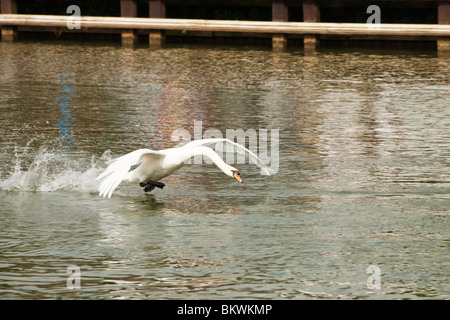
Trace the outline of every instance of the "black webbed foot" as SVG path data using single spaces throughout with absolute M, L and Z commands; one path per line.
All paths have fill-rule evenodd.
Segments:
M 159 188 L 162 189 L 164 188 L 165 184 L 160 182 L 151 182 L 152 186 L 153 184 L 154 186 Z
M 152 181 L 150 180 L 146 182 L 140 182 L 139 186 L 143 187 L 145 192 L 149 192 L 153 190 L 156 187 L 163 189 L 163 188 L 165 185 L 164 183 Z

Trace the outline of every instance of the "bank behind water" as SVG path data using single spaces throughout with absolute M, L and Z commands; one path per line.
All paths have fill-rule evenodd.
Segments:
M 125 45 L 134 45 L 140 42 L 147 42 L 151 48 L 161 48 L 167 43 L 193 43 L 256 45 L 271 46 L 275 49 L 284 49 L 290 46 L 302 46 L 306 49 L 315 49 L 320 46 L 354 46 L 400 48 L 424 48 L 442 51 L 450 51 L 450 1 L 413 1 L 405 3 L 386 1 L 374 6 L 370 1 L 359 1 L 357 5 L 352 1 L 343 1 L 338 4 L 334 1 L 305 0 L 299 2 L 278 0 L 230 2 L 225 6 L 215 1 L 192 1 L 187 5 L 174 0 L 144 2 L 140 1 L 112 1 L 107 4 L 100 1 L 84 2 L 70 6 L 60 2 L 45 1 L 37 5 L 31 6 L 22 1 L 2 0 L 2 14 L 0 20 L 3 41 L 12 41 L 22 38 L 51 38 L 56 39 L 121 41 Z

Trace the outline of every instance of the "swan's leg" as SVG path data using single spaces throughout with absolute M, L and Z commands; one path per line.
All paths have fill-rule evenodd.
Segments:
M 145 193 L 146 192 L 149 192 L 153 190 L 156 186 L 157 187 L 161 189 L 165 186 L 165 184 L 160 182 L 155 182 L 150 180 L 146 182 L 141 182 L 139 185 L 144 188 Z
M 153 190 L 155 187 L 154 185 L 141 182 L 139 185 L 144 188 L 145 193 L 146 192 L 149 192 Z
M 163 189 L 163 188 L 165 185 L 165 184 L 160 182 L 148 181 L 147 184 L 151 184 L 158 188 Z

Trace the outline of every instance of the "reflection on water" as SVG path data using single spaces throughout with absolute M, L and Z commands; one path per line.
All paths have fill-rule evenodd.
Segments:
M 72 123 L 74 120 L 74 116 L 71 110 L 70 102 L 74 94 L 74 90 L 73 85 L 69 84 L 70 79 L 62 77 L 59 78 L 61 84 L 61 88 L 59 97 L 54 101 L 59 105 L 60 109 L 60 118 L 57 125 L 61 135 L 61 140 L 63 144 L 70 148 L 74 146 L 74 139 L 72 135 Z
M 144 299 L 217 298 L 317 298 L 372 299 L 449 298 L 448 274 L 449 139 L 450 65 L 448 58 L 420 52 L 319 52 L 311 54 L 236 48 L 170 48 L 158 51 L 72 44 L 0 43 L 0 164 L 0 222 L 0 298 L 34 298 L 95 299 L 140 298 Z M 279 170 L 275 176 L 262 176 L 252 164 L 239 165 L 245 184 L 236 184 L 212 165 L 190 165 L 164 180 L 166 188 L 145 195 L 138 186 L 122 185 L 111 199 L 98 198 L 96 177 L 105 167 L 105 161 L 138 148 L 162 149 L 178 144 L 170 139 L 175 129 L 183 128 L 194 134 L 194 121 L 202 121 L 203 130 L 218 129 L 225 135 L 226 129 L 280 129 Z M 369 290 L 366 285 L 368 265 L 377 265 L 381 270 L 381 290 Z M 81 290 L 69 290 L 66 285 L 68 265 L 81 267 Z

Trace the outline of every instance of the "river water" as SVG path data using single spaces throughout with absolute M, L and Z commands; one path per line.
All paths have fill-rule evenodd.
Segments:
M 450 134 L 449 129 L 450 86 L 450 58 L 432 52 L 402 51 L 320 50 L 314 54 L 301 51 L 274 52 L 257 48 L 172 47 L 157 51 L 106 44 L 16 42 L 0 44 L 0 299 L 449 299 Z M 252 163 L 237 164 L 245 183 L 239 184 L 211 164 L 189 164 L 163 181 L 167 187 L 146 193 L 137 185 L 121 185 L 109 199 L 98 197 L 96 177 L 106 168 L 105 161 L 139 148 L 162 149 L 179 144 L 171 139 L 177 128 L 201 137 L 209 128 L 224 134 L 231 129 L 254 130 L 259 133 L 267 129 L 269 142 L 279 142 L 270 156 L 278 158 L 277 174 L 263 177 Z

